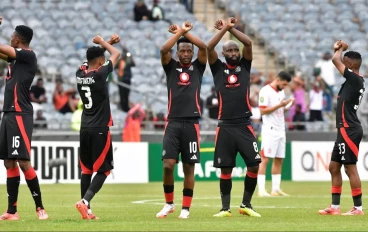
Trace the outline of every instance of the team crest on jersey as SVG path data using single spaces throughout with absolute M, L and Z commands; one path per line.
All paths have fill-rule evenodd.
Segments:
M 236 82 L 238 82 L 238 77 L 236 75 L 232 74 L 233 75 L 229 75 L 227 78 L 228 85 L 227 83 L 226 87 L 229 88 L 233 88 L 241 86 L 239 85 L 241 84 Z
M 109 64 L 109 61 L 107 61 L 101 66 L 105 66 Z
M 239 66 L 237 66 L 235 70 L 235 72 L 240 72 L 241 71 L 241 67 Z
M 179 75 L 180 82 L 178 82 L 178 85 L 186 85 L 184 86 L 191 84 L 191 82 L 189 82 L 190 78 L 189 74 L 184 72 Z

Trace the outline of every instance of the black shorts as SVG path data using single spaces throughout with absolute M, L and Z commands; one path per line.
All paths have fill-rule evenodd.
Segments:
M 7 160 L 7 159 L 26 160 L 30 160 L 32 132 L 33 130 L 33 115 L 24 115 L 12 113 L 4 113 L 1 123 L 0 132 L 0 159 Z
M 342 164 L 355 164 L 358 160 L 359 146 L 363 136 L 363 132 L 362 127 L 347 128 L 341 127 L 342 128 L 338 128 L 338 131 L 337 138 L 334 145 L 332 153 L 331 160 Z
M 73 112 L 69 105 L 69 102 L 66 102 L 64 106 L 60 109 L 59 110 L 60 113 L 64 114 L 68 113 Z
M 163 144 L 162 159 L 175 159 L 179 162 L 179 152 L 181 155 L 181 161 L 184 163 L 200 163 L 200 153 L 199 136 L 200 138 L 199 125 L 198 120 L 169 120 L 166 125 L 165 132 L 163 140 Z
M 222 125 L 217 127 L 216 134 L 215 148 L 214 161 L 214 167 L 221 168 L 231 168 L 236 166 L 236 158 L 238 151 L 248 167 L 258 166 L 261 160 L 255 135 L 252 126 L 243 124 L 241 125 Z
M 112 142 L 111 138 L 110 131 L 105 129 L 99 130 L 80 129 L 80 168 L 82 169 L 82 173 L 86 174 L 96 172 L 104 172 L 109 171 L 113 169 L 113 153 Z

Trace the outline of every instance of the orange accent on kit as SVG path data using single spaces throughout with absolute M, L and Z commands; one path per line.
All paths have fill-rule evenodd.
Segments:
M 339 129 L 341 130 L 340 131 L 344 140 L 345 140 L 348 146 L 352 151 L 357 158 L 358 156 L 359 150 L 357 146 L 354 143 L 349 137 L 346 132 L 345 128 L 343 127 Z
M 220 179 L 231 179 L 232 178 L 232 174 L 231 173 L 229 174 L 222 174 L 221 172 L 220 177 Z
M 254 173 L 247 171 L 246 175 L 251 178 L 257 178 L 258 177 L 258 173 Z
M 362 189 L 360 188 L 355 188 L 357 189 L 352 189 L 351 192 L 353 197 L 358 195 L 362 194 Z
M 15 167 L 17 168 L 11 168 L 7 169 L 7 178 L 11 178 L 20 176 L 20 174 L 19 167 Z
M 183 196 L 182 206 L 184 207 L 188 207 L 188 209 L 191 205 L 192 201 L 192 197 L 187 196 Z
M 334 193 L 341 194 L 342 190 L 342 186 L 332 186 L 331 191 L 331 193 Z
M 26 180 L 30 180 L 34 179 L 37 175 L 34 169 L 32 168 L 28 169 L 28 170 L 24 172 L 24 175 Z

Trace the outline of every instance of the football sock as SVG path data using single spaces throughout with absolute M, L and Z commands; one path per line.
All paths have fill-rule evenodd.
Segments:
M 266 179 L 266 175 L 261 174 L 259 175 L 258 176 L 258 180 L 257 178 L 258 186 L 258 192 L 266 192 L 265 185 Z
M 220 177 L 220 189 L 222 205 L 222 209 L 220 210 L 228 210 L 230 209 L 231 193 L 232 187 L 232 183 L 231 174 L 221 174 Z
M 36 210 L 39 206 L 42 209 L 44 209 L 42 202 L 42 200 L 39 182 L 37 175 L 34 169 L 33 168 L 29 168 L 28 170 L 24 172 L 24 175 L 29 189 L 31 193 L 35 203 L 36 207 Z
M 253 173 L 248 171 L 247 172 L 244 182 L 244 190 L 242 204 L 246 206 L 249 206 L 255 189 L 257 184 L 257 173 Z
M 163 185 L 164 190 L 165 200 L 167 204 L 173 204 L 174 202 L 173 203 L 174 197 L 174 185 Z
M 351 191 L 353 199 L 354 205 L 355 208 L 363 206 L 362 205 L 362 192 L 361 188 L 355 188 L 357 189 L 352 189 Z
M 189 211 L 190 206 L 191 206 L 193 195 L 193 189 L 184 188 L 183 191 L 182 208 L 183 209 L 185 209 Z
M 338 206 L 340 205 L 340 201 L 342 189 L 342 186 L 332 186 L 331 192 L 332 194 L 332 204 L 330 205 Z
M 20 179 L 20 174 L 19 167 L 15 167 L 17 168 L 13 168 L 7 169 L 7 179 L 6 186 L 7 184 L 8 202 L 8 206 L 7 213 L 14 214 L 17 212 L 17 201 L 19 189 Z
M 91 183 L 92 175 L 93 174 L 83 174 L 82 172 L 81 179 L 81 199 L 83 198 L 87 191 Z
M 98 172 L 94 177 L 90 185 L 83 198 L 83 200 L 87 202 L 86 206 L 92 200 L 95 194 L 99 192 L 99 191 L 102 187 L 108 175 L 108 174 L 100 172 Z
M 272 192 L 276 192 L 280 190 L 281 176 L 281 174 L 272 174 Z

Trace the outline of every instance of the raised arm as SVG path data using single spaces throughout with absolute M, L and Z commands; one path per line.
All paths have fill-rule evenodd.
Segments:
M 172 48 L 179 39 L 185 32 L 184 30 L 177 25 L 176 24 L 170 26 L 168 31 L 173 34 L 164 44 L 161 48 L 160 50 L 161 60 L 162 65 L 167 65 L 170 61 L 172 57 L 171 56 L 171 50 Z
M 0 58 L 7 61 L 9 56 L 11 58 L 16 58 L 16 53 L 14 48 L 8 45 L 6 45 L 0 44 Z
M 120 53 L 118 49 L 114 47 L 110 44 L 103 40 L 104 39 L 100 36 L 96 36 L 93 38 L 93 42 L 97 44 L 99 44 L 104 48 L 110 53 L 110 59 L 112 63 L 113 68 L 114 67 L 120 55 Z
M 187 32 L 184 34 L 184 38 L 185 37 L 199 49 L 198 52 L 197 57 L 200 63 L 205 64 L 207 63 L 207 56 L 206 45 L 202 40 L 190 33 L 188 31 L 192 29 L 193 28 L 193 24 L 189 22 L 184 22 L 182 26 L 182 29 Z
M 235 18 L 229 18 L 228 20 L 228 24 L 231 28 L 230 27 L 229 32 L 233 35 L 244 45 L 243 48 L 242 54 L 244 59 L 251 61 L 253 59 L 252 50 L 252 42 L 250 38 L 246 35 L 240 31 L 234 28 L 234 26 L 237 21 L 237 19 Z
M 340 40 L 338 40 L 334 45 L 334 50 L 335 52 L 332 58 L 332 61 L 335 66 L 341 74 L 342 75 L 344 75 L 345 67 L 345 66 L 342 61 L 341 56 L 342 56 L 342 52 L 348 48 L 348 45 Z
M 212 38 L 208 43 L 207 45 L 208 57 L 208 61 L 210 65 L 215 63 L 218 58 L 218 55 L 215 49 L 216 46 L 228 30 L 227 26 L 224 20 L 220 19 L 218 20 L 217 20 L 214 26 L 215 28 L 219 30 Z

